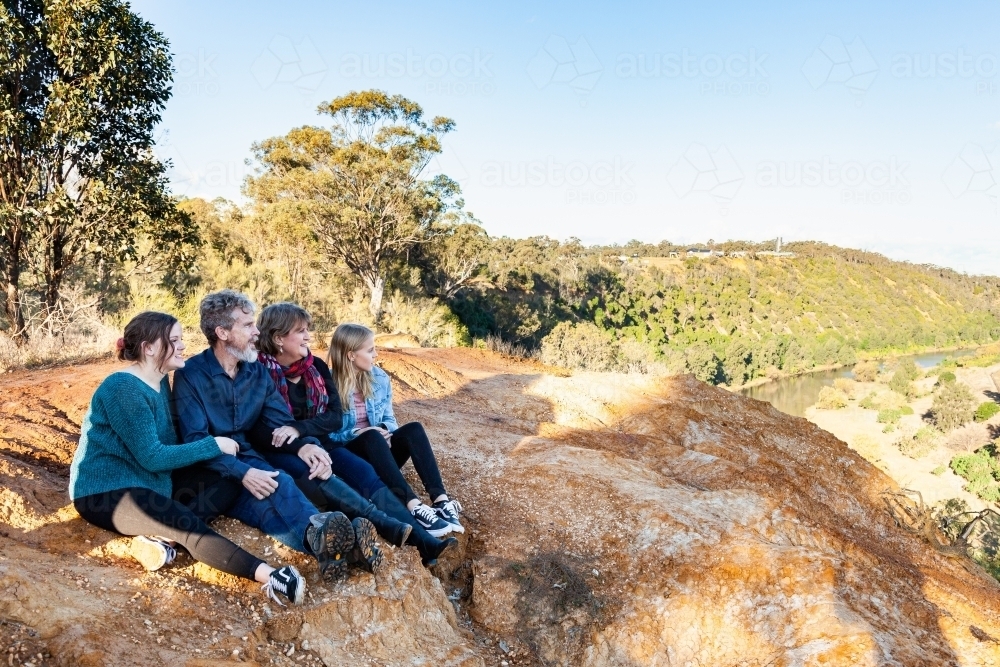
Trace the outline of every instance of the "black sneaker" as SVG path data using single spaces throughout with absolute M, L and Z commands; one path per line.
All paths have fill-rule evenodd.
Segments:
M 434 509 L 420 502 L 411 512 L 412 515 L 421 526 L 434 537 L 441 537 L 453 531 L 453 526 L 448 522 L 441 518 Z
M 461 504 L 457 500 L 450 499 L 434 503 L 432 507 L 439 517 L 452 526 L 452 532 L 464 533 L 465 531 L 459 520 L 459 515 L 462 510 Z
M 383 565 L 383 555 L 376 543 L 377 535 L 375 527 L 367 518 L 357 517 L 351 522 L 354 530 L 355 544 L 348 557 L 348 563 L 356 565 L 373 574 Z
M 347 557 L 355 545 L 354 529 L 349 519 L 342 512 L 327 512 L 314 515 L 310 518 L 310 524 L 306 532 L 306 544 L 312 554 L 318 559 L 320 574 L 329 579 L 337 579 L 346 575 Z
M 262 590 L 266 591 L 267 595 L 281 606 L 285 606 L 275 593 L 280 593 L 293 604 L 297 605 L 302 603 L 305 591 L 305 582 L 301 575 L 294 566 L 287 565 L 273 571 L 270 575 L 268 582 L 263 585 Z

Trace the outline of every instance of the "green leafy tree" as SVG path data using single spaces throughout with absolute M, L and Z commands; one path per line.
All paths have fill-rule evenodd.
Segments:
M 489 236 L 472 216 L 464 213 L 446 216 L 442 222 L 434 225 L 429 240 L 415 247 L 413 262 L 421 268 L 424 287 L 429 294 L 449 301 L 472 280 L 486 263 L 491 247 Z
M 441 152 L 440 137 L 454 129 L 454 121 L 440 116 L 426 121 L 421 106 L 399 95 L 392 96 L 377 90 L 350 93 L 319 106 L 319 112 L 334 119 L 330 128 L 304 127 L 254 145 L 254 153 L 263 171 L 247 181 L 245 192 L 260 204 L 293 203 L 330 260 L 343 263 L 362 280 L 370 295 L 370 310 L 376 322 L 380 316 L 389 263 L 403 257 L 413 245 L 426 240 L 434 225 L 447 212 L 461 207 L 459 185 L 443 174 L 429 179 L 421 176 L 432 158 Z
M 67 271 L 87 256 L 118 261 L 136 257 L 136 235 L 158 222 L 170 220 L 172 229 L 190 241 L 184 217 L 178 217 L 167 192 L 163 165 L 152 155 L 153 129 L 170 94 L 171 64 L 165 38 L 118 0 L 23 0 L 0 5 L 0 237 L 0 262 L 6 294 L 3 312 L 17 340 L 26 336 L 21 294 L 21 275 L 28 264 L 37 268 L 44 284 L 43 301 L 48 312 L 54 309 Z

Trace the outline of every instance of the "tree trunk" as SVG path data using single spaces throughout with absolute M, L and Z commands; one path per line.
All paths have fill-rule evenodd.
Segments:
M 26 342 L 28 337 L 25 325 L 23 310 L 21 309 L 20 298 L 18 283 L 19 278 L 18 271 L 14 270 L 12 274 L 7 276 L 6 295 L 4 306 L 5 315 L 11 326 L 12 337 L 16 344 L 20 346 Z
M 377 325 L 382 316 L 382 302 L 384 293 L 385 283 L 384 277 L 378 275 L 372 280 L 367 281 L 370 294 L 370 303 L 369 308 L 375 324 Z

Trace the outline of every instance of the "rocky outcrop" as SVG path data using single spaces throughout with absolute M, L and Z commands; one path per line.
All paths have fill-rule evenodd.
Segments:
M 785 416 L 768 405 L 704 385 L 691 378 L 556 373 L 536 363 L 506 359 L 484 351 L 409 349 L 379 355 L 394 378 L 400 421 L 420 419 L 433 437 L 449 490 L 464 502 L 469 533 L 460 555 L 432 574 L 421 568 L 415 554 L 393 549 L 385 575 L 354 574 L 344 583 L 324 586 L 311 572 L 311 596 L 303 607 L 284 611 L 263 600 L 253 584 L 228 578 L 186 561 L 157 573 L 142 573 L 127 559 L 123 541 L 83 523 L 64 502 L 65 469 L 86 398 L 112 365 L 8 375 L 0 386 L 0 473 L 3 479 L 0 550 L 0 617 L 25 625 L 61 664 L 125 665 L 137 659 L 167 664 L 236 659 L 278 664 L 605 665 L 1000 665 L 1000 587 L 967 559 L 940 553 L 895 525 L 880 496 L 895 483 L 832 436 L 804 420 Z M 258 555 L 292 560 L 309 572 L 310 563 L 234 522 L 222 521 L 222 529 Z

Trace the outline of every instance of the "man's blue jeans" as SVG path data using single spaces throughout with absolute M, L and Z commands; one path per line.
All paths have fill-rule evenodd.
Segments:
M 306 531 L 311 517 L 320 511 L 305 497 L 291 477 L 281 470 L 275 479 L 279 487 L 269 496 L 260 501 L 244 488 L 233 506 L 226 514 L 252 527 L 257 528 L 291 548 L 304 553 L 309 553 L 304 544 Z M 255 468 L 268 471 L 276 470 L 263 460 L 251 456 L 240 459 Z
M 338 447 L 328 451 L 332 461 L 331 467 L 334 474 L 343 480 L 366 499 L 372 499 L 385 485 L 369 463 L 343 447 Z M 263 455 L 272 466 L 287 473 L 297 480 L 309 476 L 309 466 L 296 455 L 285 453 L 268 453 Z

